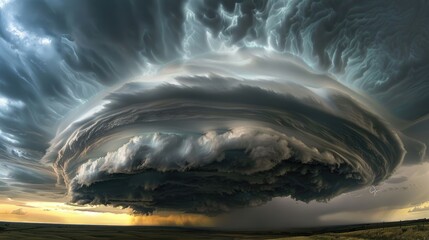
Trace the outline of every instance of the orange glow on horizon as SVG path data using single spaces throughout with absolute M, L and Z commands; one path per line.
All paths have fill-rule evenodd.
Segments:
M 133 215 L 129 209 L 121 209 L 103 206 L 97 207 L 91 206 L 81 207 L 74 206 L 59 202 L 16 202 L 9 198 L 8 202 L 0 202 L 0 221 L 17 222 L 45 223 L 62 224 L 108 225 L 124 225 L 122 226 L 133 225 L 160 226 L 197 226 L 204 227 L 213 225 L 213 219 L 202 215 L 173 213 L 157 215 Z

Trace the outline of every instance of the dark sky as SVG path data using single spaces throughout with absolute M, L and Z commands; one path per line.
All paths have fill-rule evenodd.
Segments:
M 419 187 L 429 179 L 428 156 L 426 152 L 429 130 L 429 3 L 425 1 L 170 1 L 80 0 L 69 1 L 45 0 L 0 0 L 0 197 L 50 201 L 57 199 L 76 205 L 104 205 L 129 208 L 134 214 L 190 213 L 218 218 L 221 227 L 286 227 L 421 217 L 427 209 L 428 192 Z

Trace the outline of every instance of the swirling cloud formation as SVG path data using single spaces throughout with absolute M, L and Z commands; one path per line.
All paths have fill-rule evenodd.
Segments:
M 147 83 L 128 83 L 105 98 L 104 108 L 88 118 L 76 122 L 59 137 L 60 141 L 51 151 L 56 169 L 68 187 L 72 202 L 83 204 L 111 204 L 117 206 L 130 207 L 137 212 L 149 213 L 158 209 L 167 209 L 211 214 L 227 211 L 234 208 L 259 205 L 279 196 L 290 196 L 301 201 L 326 200 L 342 193 L 380 182 L 388 177 L 402 160 L 403 150 L 400 140 L 388 126 L 351 98 L 334 89 L 325 91 L 285 82 L 280 89 L 271 81 L 234 79 L 216 75 L 175 77 L 174 81 L 149 87 Z
M 69 1 L 45 0 L 24 1 L 0 0 L 0 188 L 4 196 L 35 194 L 45 195 L 54 191 L 68 191 L 71 201 L 80 204 L 108 204 L 132 208 L 137 212 L 149 213 L 157 209 L 170 209 L 190 212 L 217 213 L 234 208 L 258 205 L 278 196 L 289 196 L 304 201 L 329 199 L 341 193 L 378 183 L 388 178 L 399 165 L 421 163 L 429 159 L 426 152 L 429 112 L 428 103 L 429 53 L 428 3 L 423 1 L 318 1 L 290 0 L 254 1 L 250 0 L 188 1 L 79 0 Z

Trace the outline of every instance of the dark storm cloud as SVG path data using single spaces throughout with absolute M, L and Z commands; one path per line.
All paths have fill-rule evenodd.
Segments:
M 54 158 L 56 170 L 63 178 L 68 187 L 73 202 L 81 204 L 111 204 L 117 206 L 130 207 L 137 212 L 147 213 L 157 209 L 169 209 L 190 212 L 217 213 L 236 208 L 260 205 L 278 196 L 290 196 L 301 201 L 326 200 L 342 193 L 380 182 L 387 178 L 402 161 L 403 151 L 400 140 L 386 125 L 351 99 L 334 90 L 322 98 L 305 87 L 285 84 L 290 92 L 281 93 L 270 90 L 270 81 L 255 81 L 249 86 L 246 82 L 218 76 L 205 77 L 179 77 L 176 84 L 164 84 L 149 90 L 145 84 L 129 83 L 108 97 L 104 109 L 88 119 L 75 123 L 73 127 L 57 138 L 60 142 L 48 156 Z M 96 153 L 101 157 L 88 159 L 89 155 L 111 142 L 118 149 L 107 153 Z M 123 144 L 114 143 L 119 133 L 128 141 Z
M 58 1 L 54 0 L 14 1 L 0 2 L 0 163 L 0 180 L 17 189 L 45 189 L 53 183 L 52 173 L 39 161 L 42 157 L 53 162 L 56 173 L 68 185 L 73 201 L 84 203 L 99 203 L 134 207 L 135 211 L 146 212 L 160 207 L 187 211 L 216 212 L 235 207 L 258 205 L 276 196 L 292 196 L 303 201 L 328 199 L 340 193 L 377 183 L 387 178 L 401 161 L 402 141 L 407 153 L 404 164 L 421 163 L 429 159 L 426 152 L 428 123 L 429 31 L 427 27 L 429 4 L 423 1 L 298 1 L 151 1 L 95 0 Z M 293 83 L 253 83 L 247 77 L 248 68 L 236 75 L 245 76 L 241 81 L 223 77 L 178 77 L 176 84 L 155 87 L 129 84 L 109 95 L 104 109 L 82 120 L 78 107 L 86 108 L 92 97 L 109 94 L 111 87 L 150 72 L 172 61 L 185 61 L 209 52 L 230 53 L 242 48 L 295 55 L 320 75 L 297 72 L 293 74 L 303 76 Z M 347 89 L 377 102 L 385 113 L 363 106 L 338 88 L 325 88 L 324 83 L 311 83 L 324 93 L 318 93 L 302 86 L 307 78 L 314 80 L 322 75 L 332 76 Z M 258 75 L 258 61 L 251 57 L 253 74 Z M 286 67 L 277 75 L 288 77 L 291 69 Z M 124 159 L 123 165 L 117 165 L 113 158 Z M 208 145 L 200 144 L 206 137 L 211 137 Z M 65 119 L 77 120 L 70 127 Z M 143 157 L 149 166 L 141 167 Z M 185 154 L 176 159 L 173 154 Z M 177 196 L 185 200 L 176 203 Z

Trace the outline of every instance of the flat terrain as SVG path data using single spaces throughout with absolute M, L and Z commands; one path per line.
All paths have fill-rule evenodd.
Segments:
M 304 229 L 293 229 L 286 231 L 268 232 L 270 231 L 260 232 L 221 231 L 210 229 L 202 229 L 167 227 L 117 226 L 66 225 L 54 224 L 14 223 L 0 222 L 0 240 L 14 239 L 30 239 L 39 240 L 51 239 L 49 240 L 60 239 L 93 240 L 100 239 L 175 239 L 179 240 L 196 239 L 214 239 L 218 240 L 227 239 L 275 239 L 279 240 L 284 239 L 304 240 L 313 239 L 359 239 L 400 239 L 429 240 L 429 221 L 424 219 L 412 221 L 371 224 L 364 224 L 332 227 Z
M 397 240 L 401 239 L 408 240 L 429 240 L 429 227 L 426 227 L 424 230 L 414 226 L 408 226 L 406 227 L 394 227 L 365 230 L 341 233 L 330 233 L 320 234 L 309 236 L 286 237 L 284 238 L 274 238 L 277 240 L 285 239 L 290 240 L 328 240 L 332 239 L 339 240 L 362 240 L 366 239 L 389 240 Z

